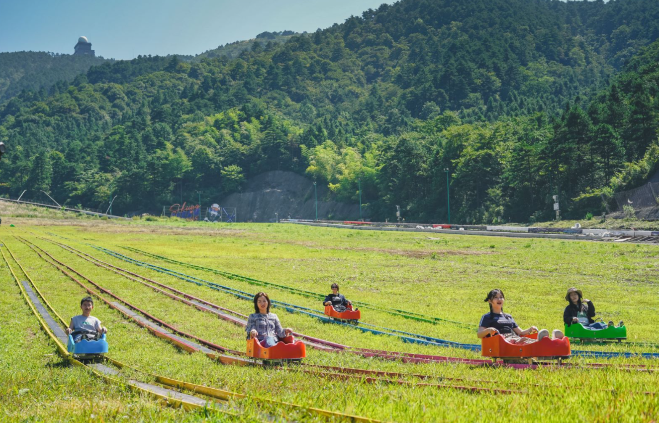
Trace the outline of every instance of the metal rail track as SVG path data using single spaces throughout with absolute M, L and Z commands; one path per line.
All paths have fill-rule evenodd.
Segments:
M 312 368 L 325 370 L 320 375 L 326 378 L 333 378 L 341 373 L 361 378 L 368 383 L 393 383 L 403 385 L 408 385 L 413 383 L 398 379 L 397 380 L 371 377 L 364 375 L 376 375 L 381 376 L 383 372 L 364 369 L 341 368 L 330 366 L 322 366 L 316 365 Z M 515 391 L 505 389 L 495 388 L 482 388 L 470 386 L 439 384 L 422 383 L 418 386 L 424 386 L 450 389 L 473 392 L 486 392 L 511 393 Z M 208 357 L 213 358 L 212 352 L 206 351 L 204 346 L 175 337 L 171 340 L 176 345 L 189 352 L 200 351 L 205 352 Z M 159 336 L 157 326 L 150 325 L 143 318 L 115 303 L 108 303 L 128 317 L 141 323 Z M 54 261 L 61 264 L 68 269 L 86 279 L 98 289 L 105 293 L 110 292 L 100 286 L 68 265 L 64 264 L 56 259 L 36 245 L 33 246 L 40 250 Z M 430 378 L 426 375 L 388 372 L 388 376 L 424 378 Z M 205 345 L 209 345 L 211 349 L 217 348 L 227 351 L 224 347 L 218 346 L 209 342 L 193 336 L 192 338 L 198 341 L 204 342 Z M 163 322 L 144 312 L 139 311 L 159 323 Z M 93 291 L 85 287 L 89 292 L 103 300 L 103 297 L 97 294 Z M 447 378 L 443 377 L 444 380 L 455 380 L 459 381 L 463 379 Z M 33 249 L 41 258 L 48 262 L 38 251 Z M 125 304 L 129 303 L 113 295 L 113 297 L 118 299 Z M 226 362 L 222 361 L 226 364 L 239 364 L 235 362 Z M 29 242 L 23 239 L 26 245 L 30 246 Z M 254 364 L 251 360 L 244 364 Z M 75 280 L 68 272 L 64 273 Z M 423 360 L 429 362 L 436 362 L 433 360 Z M 244 355 L 244 353 L 236 352 L 237 354 Z M 491 383 L 497 383 L 494 381 L 488 381 Z M 191 336 L 187 334 L 183 336 Z M 56 266 L 61 271 L 60 267 Z
M 480 351 L 480 345 L 474 344 L 466 344 L 397 330 L 388 328 L 384 328 L 361 322 L 357 326 L 330 319 L 315 310 L 304 307 L 277 301 L 271 301 L 272 306 L 283 308 L 290 312 L 297 312 L 328 322 L 376 334 L 384 334 L 400 338 L 405 342 L 415 343 L 445 347 L 452 347 L 476 351 Z M 200 285 L 205 285 L 213 289 L 224 291 L 244 300 L 251 300 L 251 296 L 247 293 L 179 272 L 137 260 L 101 247 L 90 245 L 94 248 L 124 261 L 144 267 Z M 659 358 L 659 353 L 646 352 L 640 353 L 591 351 L 585 350 L 573 350 L 573 355 L 585 357 L 608 358 L 624 357 L 629 358 L 636 356 L 653 359 Z
M 364 383 L 380 383 L 442 388 L 445 389 L 455 389 L 474 393 L 481 392 L 492 392 L 493 388 L 473 386 L 461 386 L 423 382 L 422 383 L 399 379 L 403 377 L 411 378 L 418 378 L 426 380 L 433 377 L 426 375 L 404 373 L 377 371 L 362 369 L 348 369 L 337 367 L 321 366 L 305 364 L 301 371 L 323 377 L 327 377 L 327 372 L 331 370 L 333 379 L 348 380 L 358 379 Z M 460 378 L 451 378 L 439 377 L 440 380 L 449 380 L 455 382 L 463 382 L 497 384 L 499 381 L 485 380 L 467 380 Z M 496 392 L 501 394 L 524 393 L 525 391 L 497 388 Z M 509 382 L 508 385 L 546 387 L 549 385 L 531 384 Z M 654 395 L 654 392 L 629 392 L 635 394 Z M 614 392 L 614 390 L 608 389 L 602 389 L 603 392 Z M 105 265 L 100 267 L 108 268 Z
M 232 398 L 249 398 L 257 402 L 299 409 L 313 414 L 317 414 L 329 417 L 333 417 L 355 422 L 380 422 L 375 419 L 326 410 L 313 407 L 306 407 L 291 403 L 283 402 L 266 398 L 261 398 L 177 380 L 159 375 L 151 375 L 157 383 L 179 389 L 183 389 L 215 398 L 225 400 Z M 170 389 L 137 381 L 132 381 L 134 387 L 150 392 L 162 399 L 168 399 L 173 398 L 173 403 L 182 406 L 187 409 L 195 409 L 209 405 L 206 400 L 190 395 L 180 393 Z M 160 328 L 159 332 L 152 324 L 145 326 L 157 336 L 161 338 L 166 338 L 171 341 L 177 346 L 189 352 L 209 350 L 200 345 L 170 334 Z M 80 284 L 88 292 L 128 317 L 134 320 L 135 314 L 119 304 L 110 302 L 97 293 L 85 286 L 66 271 L 56 266 L 65 274 Z M 103 365 L 96 365 L 94 369 L 103 374 L 116 375 L 120 372 Z M 5 243 L 3 243 L 9 253 L 35 288 L 39 290 Z M 116 360 L 106 357 L 107 361 L 120 369 L 127 368 L 139 371 Z M 68 359 L 77 362 L 61 343 L 58 343 L 58 349 L 66 354 Z M 51 311 L 56 314 L 62 325 L 66 327 L 66 323 L 49 304 Z M 3 252 L 0 250 L 9 269 L 12 270 Z M 220 410 L 224 413 L 237 417 L 236 413 Z M 47 303 L 46 299 L 39 293 L 43 301 Z M 139 319 L 138 323 L 143 322 L 147 319 Z M 227 364 L 240 364 L 235 361 Z M 40 255 L 44 261 L 51 263 Z M 63 333 L 60 326 L 59 330 Z M 246 364 L 254 364 L 250 362 Z
M 306 338 L 316 344 L 320 344 L 335 348 L 339 351 L 357 354 L 368 357 L 375 357 L 392 360 L 398 360 L 410 363 L 451 362 L 468 364 L 480 366 L 484 365 L 488 366 L 493 364 L 491 360 L 484 360 L 406 353 L 367 349 L 350 347 L 311 337 L 298 333 L 294 334 L 299 337 Z M 101 267 L 109 267 L 118 273 L 124 272 L 137 277 L 192 300 L 192 304 L 182 298 L 181 301 L 201 310 L 213 313 L 220 318 L 242 326 L 247 322 L 243 319 L 227 318 L 226 313 L 216 311 L 219 308 L 242 317 L 246 316 L 197 298 L 156 281 L 107 263 L 88 254 L 69 246 L 42 238 L 76 255 Z M 505 363 L 500 362 L 494 365 L 502 365 L 521 369 L 526 368 L 535 368 L 539 365 Z M 651 371 L 647 366 L 639 365 L 616 365 L 620 368 Z M 615 366 L 609 363 L 587 363 L 585 367 L 600 368 Z M 163 292 L 159 288 L 157 292 Z
M 136 248 L 125 246 L 121 246 L 126 250 L 177 265 L 198 270 L 207 271 L 219 275 L 228 279 L 237 280 L 259 286 L 267 286 L 272 287 L 296 294 L 304 296 L 308 298 L 323 299 L 324 295 L 284 285 L 259 280 L 249 277 L 202 266 L 192 264 L 169 258 L 164 256 L 151 253 Z M 374 306 L 366 303 L 358 302 L 352 302 L 363 308 L 386 312 L 390 314 L 416 320 L 435 324 L 442 323 L 449 323 L 471 329 L 476 328 L 476 325 L 472 325 L 465 323 L 429 316 L 418 313 L 395 309 L 390 309 Z M 652 348 L 659 348 L 659 343 L 643 342 L 626 342 L 625 345 L 644 346 Z M 645 239 L 655 239 L 659 243 L 659 237 L 638 237 Z M 595 277 L 596 275 L 581 274 L 584 276 Z
M 318 293 L 288 286 L 260 280 L 253 278 L 224 271 L 196 265 L 172 259 L 164 256 L 158 255 L 131 247 L 123 246 L 121 247 L 135 253 L 141 254 L 146 256 L 178 265 L 199 270 L 206 271 L 216 274 L 228 279 L 238 280 L 244 282 L 254 285 L 272 287 L 309 298 L 321 300 L 325 298 L 325 295 Z M 452 324 L 475 330 L 476 325 L 441 318 L 432 316 L 428 316 L 413 312 L 397 309 L 393 309 L 377 306 L 360 301 L 355 301 L 354 304 L 364 308 L 375 310 L 406 318 L 434 324 L 443 323 Z
M 53 312 L 65 327 L 66 324 L 42 295 L 27 273 L 22 268 L 20 264 L 7 248 L 15 262 L 19 265 L 30 282 L 19 280 L 1 248 L 0 252 L 24 299 L 39 322 L 43 330 L 55 344 L 58 352 L 66 360 L 73 365 L 87 368 L 92 374 L 105 380 L 110 383 L 125 386 L 134 391 L 146 394 L 164 402 L 169 405 L 183 408 L 187 410 L 195 410 L 210 406 L 212 410 L 233 416 L 238 416 L 233 412 L 216 408 L 218 404 L 199 397 L 182 393 L 156 385 L 142 382 L 131 379 L 119 379 L 120 372 L 112 368 L 99 363 L 86 364 L 74 358 L 72 354 L 67 351 L 65 344 L 68 339 L 62 328 L 52 316 L 47 307 Z

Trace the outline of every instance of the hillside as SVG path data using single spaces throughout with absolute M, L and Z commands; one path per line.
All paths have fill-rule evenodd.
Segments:
M 32 91 L 47 90 L 59 81 L 71 82 L 76 76 L 86 73 L 91 66 L 98 65 L 106 61 L 101 57 L 79 56 L 41 52 L 15 52 L 11 53 L 0 53 L 0 104 L 24 90 Z
M 257 175 L 245 183 L 239 193 L 234 193 L 218 201 L 220 206 L 235 208 L 239 221 L 264 222 L 275 222 L 276 218 L 311 219 L 315 218 L 316 204 L 313 182 L 293 172 L 273 171 Z M 321 186 L 317 188 L 318 202 L 318 215 L 334 219 L 353 220 L 359 218 L 359 205 L 322 200 L 327 197 L 327 187 Z M 365 213 L 363 217 L 369 217 Z
M 559 193 L 566 216 L 600 212 L 602 196 L 641 180 L 656 164 L 657 113 L 656 54 L 659 31 L 659 2 L 647 0 L 624 0 L 613 2 L 569 2 L 538 0 L 406 0 L 384 6 L 312 34 L 291 36 L 287 43 L 243 50 L 237 58 L 220 57 L 189 63 L 176 58 L 146 57 L 94 67 L 86 77 L 48 96 L 18 95 L 0 110 L 0 140 L 13 145 L 1 167 L 2 193 L 16 196 L 26 187 L 48 191 L 62 203 L 100 207 L 116 194 L 116 212 L 141 209 L 157 210 L 178 200 L 212 202 L 238 190 L 245 180 L 266 171 L 283 170 L 304 173 L 329 189 L 328 198 L 355 204 L 360 186 L 367 211 L 376 219 L 392 218 L 398 204 L 407 220 L 447 220 L 446 185 L 449 177 L 452 219 L 465 222 L 524 221 L 552 218 L 551 196 Z
M 232 43 L 228 43 L 215 49 L 209 50 L 196 56 L 193 60 L 198 61 L 208 58 L 215 58 L 225 56 L 231 59 L 238 57 L 242 52 L 252 50 L 262 50 L 268 48 L 268 43 L 277 44 L 282 44 L 288 41 L 293 36 L 298 34 L 292 31 L 267 32 L 267 31 L 259 34 L 253 39 L 237 41 Z

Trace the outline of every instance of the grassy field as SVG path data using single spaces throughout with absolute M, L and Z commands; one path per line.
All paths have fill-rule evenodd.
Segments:
M 659 343 L 653 320 L 659 308 L 659 248 L 655 246 L 534 239 L 530 240 L 417 233 L 358 231 L 277 224 L 223 224 L 102 221 L 98 219 L 55 220 L 50 215 L 34 219 L 16 218 L 12 229 L 3 220 L 0 237 L 64 319 L 79 313 L 79 301 L 85 291 L 15 237 L 22 236 L 117 295 L 176 327 L 231 349 L 245 350 L 245 332 L 239 328 L 167 297 L 133 281 L 93 265 L 42 238 L 60 241 L 98 258 L 246 315 L 253 311 L 251 302 L 120 260 L 94 249 L 92 245 L 105 247 L 131 257 L 251 293 L 264 289 L 273 299 L 321 310 L 320 302 L 281 290 L 264 288 L 151 258 L 122 248 L 127 246 L 194 264 L 320 293 L 328 293 L 330 284 L 336 282 L 348 299 L 476 325 L 488 308 L 483 299 L 491 288 L 500 288 L 506 293 L 506 309 L 523 328 L 533 325 L 550 329 L 561 328 L 565 291 L 572 286 L 580 287 L 605 320 L 625 320 L 630 341 Z M 409 385 L 344 381 L 305 373 L 296 368 L 268 369 L 219 365 L 200 353 L 188 354 L 155 337 L 98 300 L 93 313 L 109 328 L 110 356 L 140 370 L 246 394 L 389 421 L 406 422 L 437 421 L 653 421 L 659 416 L 659 390 L 656 373 L 625 371 L 621 364 L 646 364 L 659 368 L 659 363 L 637 358 L 607 360 L 616 366 L 603 370 L 576 368 L 528 370 L 482 368 L 459 364 L 406 364 L 308 349 L 306 363 L 384 370 L 429 375 L 427 382 L 518 390 L 510 395 L 489 392 L 471 393 L 449 388 L 421 387 L 413 376 L 403 378 Z M 154 401 L 100 381 L 83 370 L 65 366 L 19 294 L 18 288 L 3 262 L 0 274 L 0 311 L 4 317 L 0 330 L 0 408 L 0 420 L 121 421 L 182 420 L 197 421 L 226 419 L 221 416 L 162 407 Z M 479 359 L 479 354 L 464 350 L 409 344 L 391 337 L 372 335 L 274 308 L 283 324 L 299 332 L 352 346 Z M 474 329 L 450 323 L 431 324 L 400 318 L 383 312 L 363 309 L 361 318 L 369 323 L 466 343 L 478 343 Z M 264 419 L 324 421 L 315 415 L 242 399 L 233 404 L 247 422 Z M 615 345 L 582 347 L 574 343 L 572 348 L 608 351 L 659 352 L 650 346 Z M 573 357 L 573 363 L 596 361 Z

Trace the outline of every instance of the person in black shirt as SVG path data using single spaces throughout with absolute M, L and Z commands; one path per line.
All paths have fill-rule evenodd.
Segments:
M 511 315 L 507 314 L 503 312 L 503 306 L 505 299 L 504 293 L 499 289 L 494 289 L 489 292 L 485 302 L 489 302 L 490 312 L 482 316 L 477 334 L 479 338 L 500 334 L 505 337 L 508 342 L 515 344 L 526 344 L 536 342 L 534 339 L 524 337 L 534 332 L 539 332 L 537 341 L 549 335 L 548 329 L 543 329 L 538 331 L 537 327 L 533 326 L 525 330 L 521 330 Z M 561 330 L 553 330 L 553 339 L 560 339 L 564 336 Z
M 591 301 L 587 299 L 582 299 L 583 297 L 581 290 L 574 288 L 569 288 L 565 297 L 565 299 L 570 303 L 565 307 L 563 318 L 564 322 L 568 327 L 575 323 L 581 323 L 586 329 L 599 330 L 604 329 L 608 326 L 602 322 L 596 322 L 592 319 L 595 315 L 595 307 Z M 609 326 L 613 326 L 613 322 L 609 322 Z M 623 322 L 620 322 L 619 326 L 623 326 Z
M 338 312 L 345 312 L 352 304 L 341 294 L 339 294 L 339 288 L 338 284 L 334 283 L 331 286 L 332 293 L 326 296 L 323 302 L 325 306 L 332 305 L 334 309 Z

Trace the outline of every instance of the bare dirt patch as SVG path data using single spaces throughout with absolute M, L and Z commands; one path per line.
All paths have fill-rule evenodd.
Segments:
M 478 251 L 456 250 L 438 250 L 430 251 L 408 250 L 385 249 L 361 247 L 355 248 L 341 248 L 343 249 L 384 253 L 393 255 L 397 255 L 415 258 L 426 258 L 438 255 L 451 256 L 476 256 L 493 254 L 493 252 L 487 251 Z
M 94 228 L 94 232 L 105 233 L 132 233 L 139 234 L 146 233 L 151 234 L 156 232 L 160 235 L 196 235 L 207 236 L 238 235 L 246 231 L 242 229 L 219 228 L 211 227 L 206 228 L 200 227 L 174 227 L 143 224 L 137 223 L 125 224 L 104 220 L 70 220 L 72 221 L 52 219 L 11 218 L 7 220 L 7 224 L 11 223 L 18 227 L 22 225 L 31 226 L 69 226 L 83 228 Z
M 400 256 L 423 259 L 435 256 L 477 256 L 495 254 L 491 251 L 452 250 L 445 249 L 441 250 L 433 250 L 431 251 L 425 250 L 388 249 L 371 247 L 342 247 L 324 246 L 312 241 L 277 240 L 273 241 L 263 240 L 262 242 L 278 244 L 284 244 L 296 245 L 323 250 L 348 251 L 381 253 Z
M 28 341 L 31 341 L 35 339 L 37 335 L 36 334 L 33 330 L 28 328 L 26 331 L 26 337 Z

